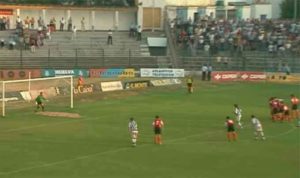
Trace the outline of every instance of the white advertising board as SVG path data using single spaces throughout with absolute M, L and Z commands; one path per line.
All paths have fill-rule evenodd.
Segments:
M 108 91 L 124 90 L 123 89 L 123 87 L 121 81 L 114 81 L 112 82 L 101 82 L 101 88 L 103 92 Z
M 177 69 L 161 68 L 142 68 L 141 67 L 140 72 L 141 77 L 167 77 L 165 78 L 174 77 L 184 77 L 184 69 Z

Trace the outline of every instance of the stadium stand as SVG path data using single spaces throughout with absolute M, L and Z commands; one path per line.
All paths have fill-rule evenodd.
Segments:
M 199 70 L 203 64 L 212 64 L 215 70 L 242 70 L 265 71 L 270 71 L 274 72 L 288 70 L 295 72 L 300 72 L 300 64 L 299 60 L 300 54 L 300 23 L 292 21 L 284 21 L 276 20 L 270 21 L 248 20 L 242 21 L 211 19 L 207 17 L 195 22 L 188 21 L 184 23 L 177 19 L 168 23 L 169 28 L 165 28 L 170 31 L 170 37 L 174 39 L 169 43 L 174 46 L 179 63 L 186 69 L 191 70 Z
M 34 53 L 29 50 L 26 50 L 19 45 L 15 50 L 10 50 L 6 47 L 1 49 L 0 58 L 0 62 L 1 68 L 19 68 L 17 67 L 28 68 L 48 67 L 53 68 L 67 68 L 78 67 L 82 68 L 99 67 L 150 67 L 169 66 L 169 62 L 167 57 L 151 57 L 145 40 L 138 41 L 134 38 L 128 38 L 129 32 L 113 32 L 113 45 L 107 45 L 107 32 L 99 31 L 90 31 L 82 32 L 78 31 L 75 39 L 72 39 L 72 32 L 55 32 L 51 34 L 51 39 L 47 39 L 44 41 L 44 45 L 37 49 Z M 0 31 L 0 38 L 7 39 L 15 31 Z

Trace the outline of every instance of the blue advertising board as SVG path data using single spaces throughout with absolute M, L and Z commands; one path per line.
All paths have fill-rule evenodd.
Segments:
M 67 75 L 78 76 L 89 77 L 89 70 L 83 69 L 64 69 L 60 70 L 48 69 L 43 69 L 42 72 L 42 77 L 51 77 Z

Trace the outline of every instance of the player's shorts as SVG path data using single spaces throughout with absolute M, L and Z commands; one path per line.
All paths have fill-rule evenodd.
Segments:
M 36 102 L 37 105 L 42 105 L 42 102 Z
M 277 108 L 273 108 L 271 113 L 273 114 L 277 114 L 278 113 L 278 109 Z
M 192 83 L 187 83 L 187 85 L 190 89 L 192 87 Z
M 135 131 L 131 131 L 132 134 L 138 134 L 138 131 L 136 129 Z
M 262 126 L 261 125 L 257 125 L 259 126 L 256 126 L 255 130 L 257 131 L 255 132 L 262 132 L 263 130 Z
M 297 110 L 298 109 L 298 105 L 292 105 L 292 110 Z
M 284 111 L 284 115 L 287 115 L 285 116 L 289 115 L 289 111 Z
M 233 127 L 228 127 L 227 130 L 227 132 L 234 132 L 235 130 L 235 128 Z
M 154 129 L 154 133 L 157 134 L 161 134 L 162 130 L 161 132 L 162 129 L 158 127 L 155 127 Z
M 237 115 L 236 118 L 237 121 L 240 121 L 242 116 L 241 115 Z

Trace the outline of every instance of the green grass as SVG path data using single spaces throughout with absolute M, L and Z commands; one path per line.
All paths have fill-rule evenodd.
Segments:
M 47 110 L 52 111 L 67 111 L 76 112 L 82 115 L 82 119 L 51 118 L 34 114 L 32 106 L 18 109 L 11 109 L 7 111 L 7 117 L 0 120 L 0 178 L 127 178 L 300 178 L 300 129 L 295 127 L 296 122 L 290 123 L 272 123 L 269 117 L 268 100 L 269 96 L 276 96 L 289 101 L 289 95 L 293 93 L 300 96 L 299 85 L 285 84 L 255 83 L 205 84 L 198 81 L 194 94 L 186 94 L 186 87 L 179 87 L 175 89 L 171 87 L 154 88 L 138 91 L 132 96 L 127 95 L 128 91 L 107 93 L 106 99 L 83 102 L 82 98 L 75 100 L 75 107 L 72 111 L 66 107 L 68 103 L 52 101 L 48 103 Z M 238 131 L 239 137 L 237 142 L 226 142 L 224 123 L 226 115 L 233 116 L 233 106 L 236 102 L 243 110 L 243 116 L 242 120 L 246 126 L 243 130 Z M 153 132 L 151 124 L 155 115 L 160 115 L 166 124 L 163 133 L 164 145 L 153 145 Z M 255 114 L 262 121 L 267 139 L 266 141 L 253 141 L 253 130 L 249 122 L 251 114 Z M 137 147 L 131 147 L 129 135 L 127 129 L 128 120 L 131 116 L 135 117 L 139 125 L 140 134 Z M 110 97 L 110 95 L 119 95 L 119 97 Z M 85 95 L 90 98 L 96 95 Z M 105 95 L 101 93 L 97 95 Z

